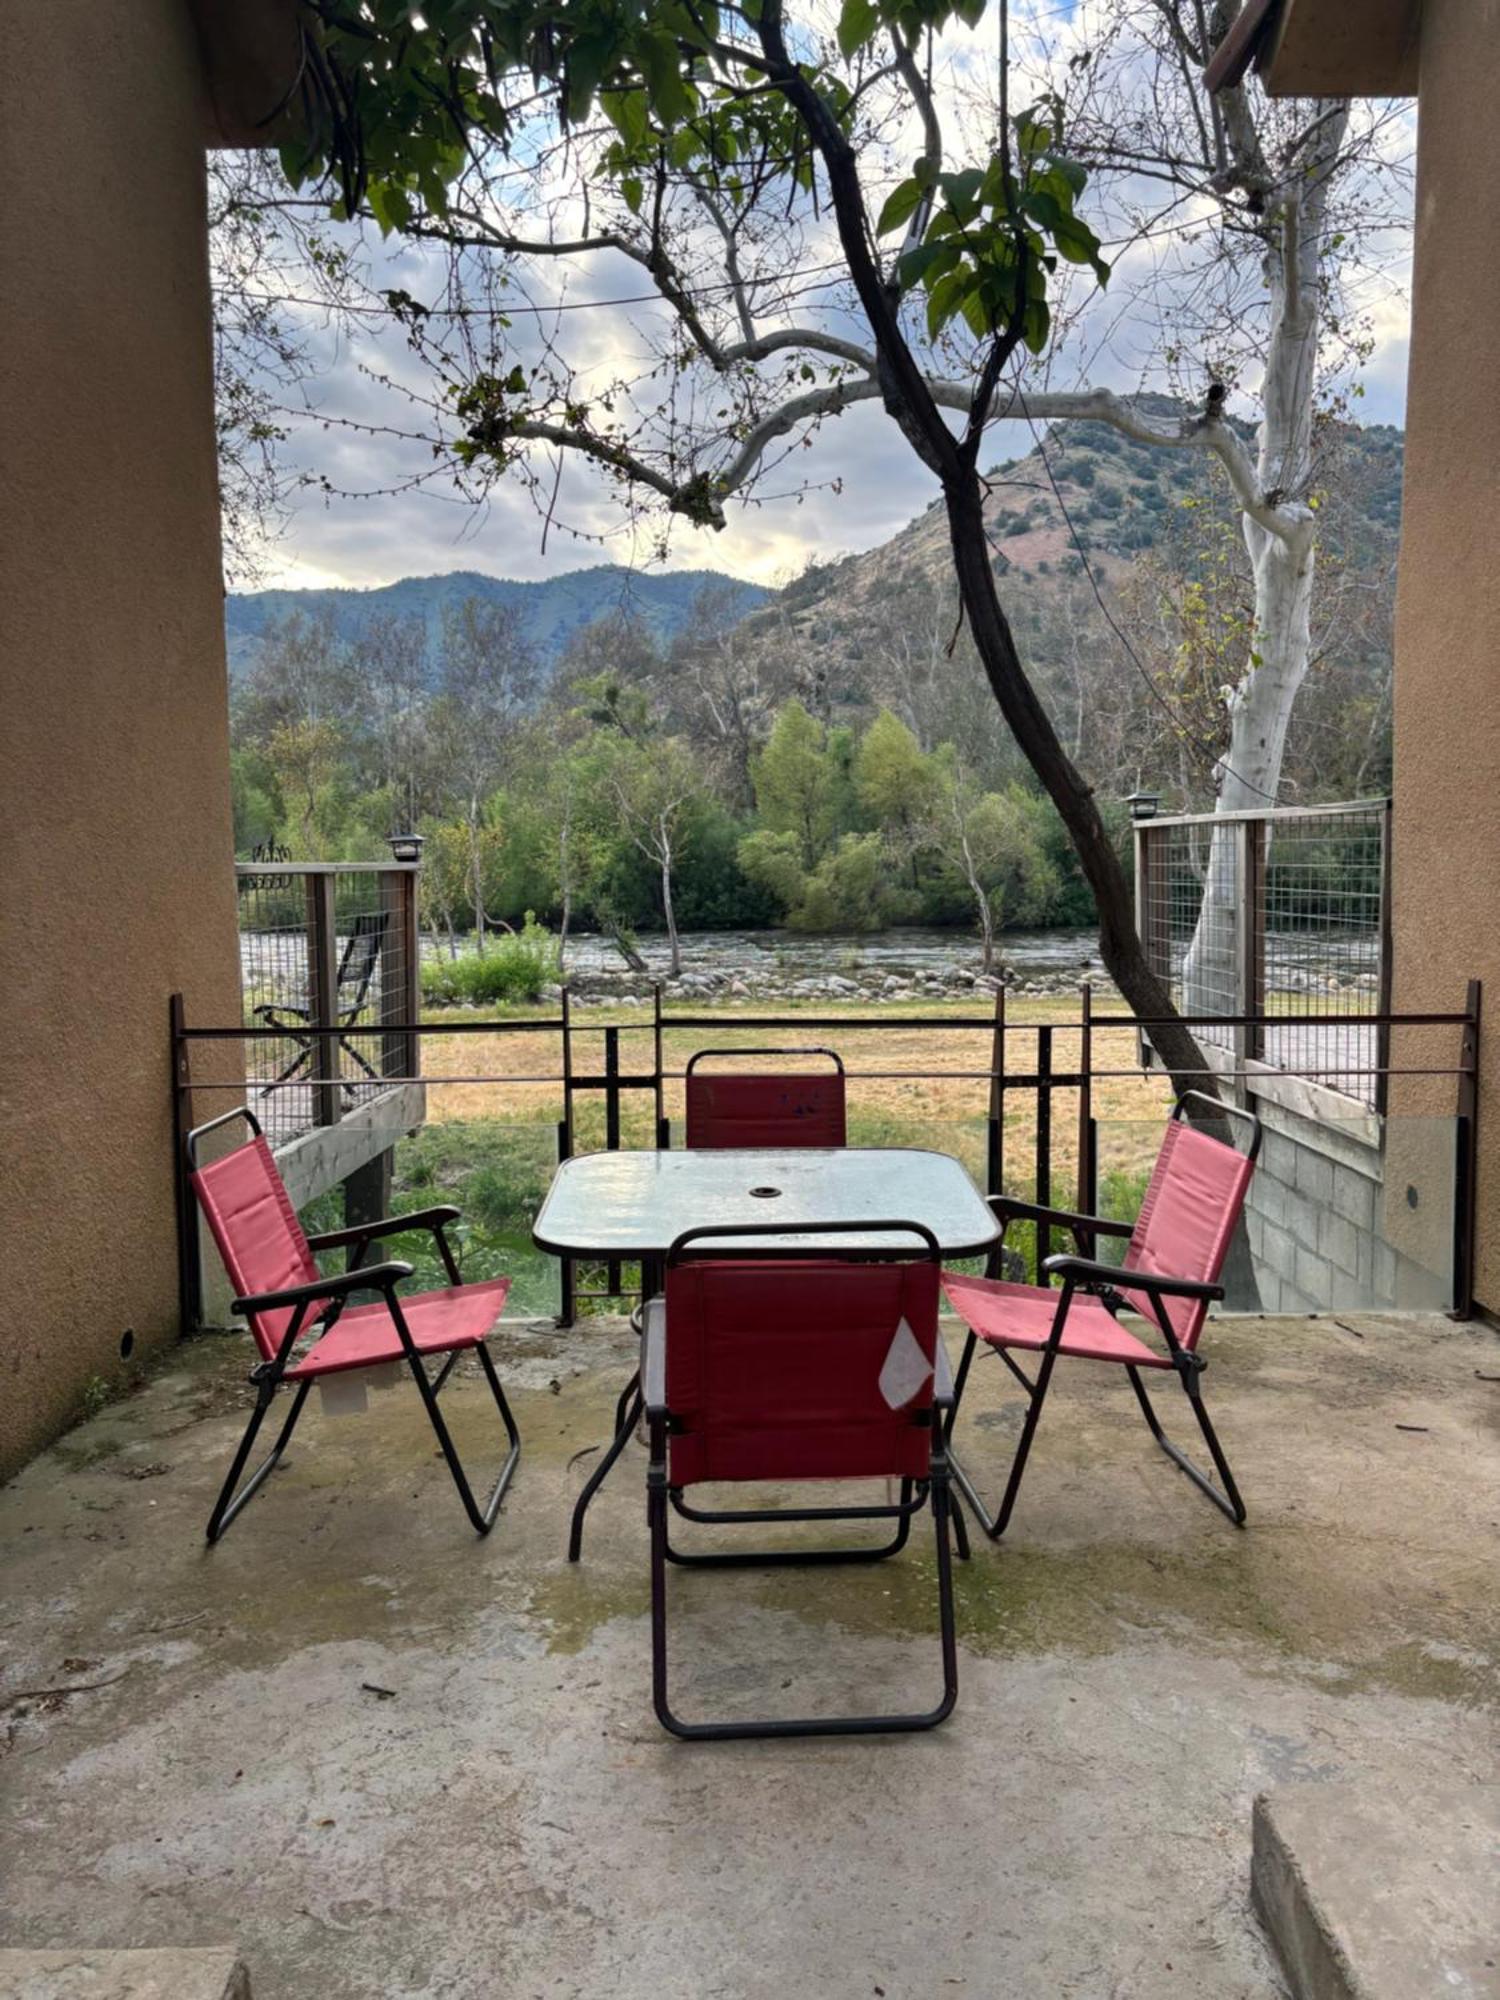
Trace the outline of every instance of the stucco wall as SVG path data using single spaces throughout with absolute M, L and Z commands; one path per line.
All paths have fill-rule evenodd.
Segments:
M 90 1377 L 119 1380 L 127 1331 L 137 1358 L 177 1330 L 166 1004 L 179 987 L 197 1020 L 238 1018 L 222 607 L 215 477 L 199 56 L 184 0 L 0 0 L 0 171 L 6 191 L 0 242 L 7 305 L 0 319 L 0 665 L 5 710 L 0 758 L 0 999 L 4 1017 L 0 1147 L 6 1250 L 0 1306 L 0 1474 L 69 1418 Z
M 1395 672 L 1394 944 L 1398 1010 L 1458 1008 L 1468 976 L 1485 980 L 1488 1024 L 1482 1039 L 1476 1292 L 1483 1305 L 1500 1310 L 1500 561 L 1496 554 L 1495 495 L 1500 469 L 1500 403 L 1492 391 L 1500 316 L 1500 228 L 1492 198 L 1500 179 L 1500 124 L 1493 105 L 1500 35 L 1500 0 L 1427 0 L 1422 19 L 1416 251 Z M 1395 1111 L 1452 1112 L 1452 1085 L 1407 1080 L 1392 1091 Z M 1425 1038 L 1427 1056 L 1452 1062 L 1456 1040 L 1451 1031 Z M 1393 1158 L 1390 1173 L 1421 1196 L 1421 1161 L 1408 1176 Z M 1425 1041 L 1405 1036 L 1395 1059 L 1419 1058 Z

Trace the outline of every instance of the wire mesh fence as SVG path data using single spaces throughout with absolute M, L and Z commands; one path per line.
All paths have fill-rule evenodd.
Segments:
M 1310 1078 L 1370 1108 L 1383 1109 L 1384 1031 L 1373 1017 L 1388 1011 L 1388 807 L 1385 800 L 1252 814 L 1199 815 L 1141 822 L 1136 827 L 1138 924 L 1150 960 L 1184 1014 L 1226 1017 L 1223 1027 L 1211 1020 L 1197 1031 L 1202 1044 Z M 1372 1015 L 1368 1026 L 1348 1016 Z
M 389 1079 L 414 1073 L 415 1049 L 396 1026 L 416 1021 L 420 1003 L 413 868 L 387 865 L 310 866 L 251 864 L 237 867 L 243 1025 L 279 1033 L 247 1042 L 247 1097 L 274 1145 L 283 1144 L 318 1126 L 334 1124 L 378 1096 Z

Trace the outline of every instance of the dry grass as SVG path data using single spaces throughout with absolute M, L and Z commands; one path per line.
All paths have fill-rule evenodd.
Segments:
M 664 1039 L 666 1068 L 678 1072 L 696 1049 L 825 1044 L 837 1045 L 849 1069 L 850 1137 L 854 1143 L 930 1146 L 954 1154 L 982 1177 L 990 1038 L 984 998 L 890 1004 L 776 1003 L 776 1013 L 842 1021 L 879 1015 L 881 1027 L 762 1030 L 738 1028 L 735 1013 L 714 1009 L 711 1029 L 668 1029 Z M 530 1032 L 434 1034 L 423 1039 L 423 1068 L 430 1084 L 427 1116 L 432 1123 L 484 1119 L 512 1123 L 553 1123 L 562 1115 L 561 1038 L 556 1028 Z M 1140 1172 L 1154 1157 L 1167 1097 L 1162 1081 L 1133 1074 L 1096 1081 L 1092 1112 L 1100 1127 L 1104 1171 Z M 1077 1001 L 1060 997 L 1012 1006 L 1006 1041 L 1007 1074 L 1031 1074 L 1038 1062 L 1038 1024 L 1053 1025 L 1052 1068 L 1066 1073 L 1080 1062 Z M 652 1016 L 646 1007 L 603 1006 L 575 1011 L 574 1070 L 601 1074 L 604 1064 L 604 1026 L 622 1027 L 620 1064 L 624 1074 L 650 1069 Z M 1037 1093 L 1023 1087 L 1007 1094 L 1005 1117 L 1005 1181 L 1015 1190 L 1033 1181 Z M 1071 1201 L 1077 1161 L 1078 1093 L 1060 1090 L 1053 1097 L 1053 1195 Z M 1095 1031 L 1093 1069 L 1132 1071 L 1137 1057 L 1133 1031 Z M 621 1131 L 624 1144 L 651 1145 L 652 1095 L 642 1090 L 625 1097 Z M 578 1138 L 582 1145 L 602 1144 L 602 1099 L 580 1103 Z M 680 1076 L 665 1085 L 666 1112 L 676 1124 L 683 1114 Z M 937 1017 L 955 1022 L 953 1027 L 902 1027 L 902 1021 Z M 454 1017 L 430 1012 L 425 1018 L 438 1029 Z M 958 1026 L 963 1020 L 985 1020 L 982 1027 Z

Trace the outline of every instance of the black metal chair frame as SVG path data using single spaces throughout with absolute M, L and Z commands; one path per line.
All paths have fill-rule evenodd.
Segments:
M 341 996 L 347 986 L 355 989 L 352 1001 L 338 1000 L 336 1026 L 343 1032 L 351 1029 L 364 1009 L 390 922 L 390 912 L 382 911 L 358 915 L 340 958 L 336 976 L 336 993 Z M 284 1032 L 298 1044 L 298 1053 L 270 1084 L 261 1087 L 262 1098 L 297 1076 L 315 1058 L 316 1041 L 299 1033 L 299 1028 L 311 1024 L 315 1011 L 312 1007 L 275 1002 L 256 1006 L 254 1015 Z M 372 1081 L 381 1082 L 380 1074 L 341 1031 L 336 1046 L 350 1057 Z M 346 1079 L 340 1079 L 342 1091 L 351 1095 L 356 1086 Z
M 617 1399 L 612 1442 L 576 1500 L 570 1526 L 568 1561 L 580 1560 L 584 1520 L 595 1495 L 624 1450 L 641 1419 L 644 1406 L 639 1397 L 640 1375 L 635 1371 Z M 694 1052 L 684 1067 L 684 1078 L 691 1075 L 696 1064 L 707 1058 L 810 1056 L 828 1057 L 840 1077 L 845 1074 L 845 1064 L 836 1050 L 819 1045 L 802 1047 L 708 1048 Z M 630 1326 L 638 1338 L 643 1334 L 644 1314 L 652 1294 L 643 1264 L 641 1301 L 630 1311 Z M 670 1128 L 664 1119 L 659 1140 L 663 1146 L 669 1142 Z
M 952 1523 L 962 1558 L 969 1549 L 959 1510 L 952 1505 L 947 1441 L 953 1394 L 940 1335 L 935 1350 L 937 1378 L 931 1410 L 919 1413 L 934 1435 L 927 1481 L 902 1480 L 900 1501 L 881 1506 L 709 1510 L 689 1507 L 669 1482 L 668 1440 L 678 1422 L 667 1402 L 665 1345 L 653 1315 L 644 1332 L 639 1403 L 648 1419 L 650 1452 L 647 1488 L 651 1550 L 653 1701 L 658 1720 L 676 1737 L 694 1741 L 906 1733 L 934 1729 L 951 1714 L 957 1697 L 957 1652 L 949 1528 Z M 906 1544 L 912 1519 L 930 1506 L 934 1522 L 943 1685 L 940 1701 L 929 1711 L 822 1718 L 686 1722 L 675 1713 L 670 1703 L 667 1634 L 667 1565 L 707 1568 L 811 1566 L 879 1562 L 895 1554 Z M 896 1519 L 898 1526 L 891 1540 L 874 1548 L 685 1552 L 671 1544 L 669 1509 L 692 1521 L 720 1524 Z M 733 1237 L 733 1259 L 760 1257 L 782 1261 L 826 1261 L 831 1255 L 852 1262 L 897 1261 L 902 1253 L 891 1250 L 787 1250 L 784 1229 L 767 1224 L 726 1229 L 720 1226 L 687 1230 L 670 1246 L 668 1266 L 686 1260 L 690 1245 Z M 797 1233 L 820 1236 L 907 1231 L 923 1242 L 922 1256 L 935 1264 L 941 1260 L 936 1237 L 922 1224 L 902 1220 L 810 1225 Z M 774 1248 L 752 1249 L 742 1239 L 756 1236 L 781 1238 Z M 714 1254 L 700 1247 L 694 1255 L 701 1260 Z
M 507 1435 L 508 1453 L 485 1505 L 478 1504 L 438 1404 L 438 1396 L 465 1348 L 450 1350 L 435 1378 L 429 1376 L 403 1313 L 396 1287 L 414 1273 L 412 1265 L 396 1259 L 365 1267 L 360 1261 L 371 1242 L 415 1229 L 430 1229 L 452 1286 L 464 1283 L 444 1231 L 462 1212 L 452 1206 L 435 1206 L 412 1214 L 362 1223 L 306 1239 L 312 1252 L 344 1248 L 352 1254 L 351 1268 L 314 1283 L 235 1298 L 231 1309 L 237 1314 L 291 1307 L 294 1313 L 275 1356 L 251 1369 L 248 1379 L 257 1389 L 256 1403 L 206 1527 L 206 1540 L 213 1545 L 258 1491 L 282 1458 L 316 1377 L 293 1379 L 293 1402 L 271 1452 L 240 1486 L 241 1477 L 261 1426 L 290 1365 L 298 1339 L 313 1326 L 329 1331 L 355 1291 L 378 1290 L 388 1311 L 464 1509 L 477 1533 L 486 1536 L 493 1526 L 520 1458 L 520 1434 L 484 1340 L 474 1346 Z M 262 1128 L 249 1108 L 238 1107 L 190 1131 L 185 1142 L 189 1172 L 195 1168 L 197 1143 L 208 1133 L 242 1117 L 258 1137 Z
M 1075 1290 L 1096 1296 L 1114 1317 L 1129 1304 L 1117 1288 L 1147 1293 L 1153 1320 L 1163 1336 L 1172 1367 L 1183 1388 L 1222 1485 L 1221 1491 L 1165 1432 L 1137 1366 L 1122 1364 L 1154 1441 L 1202 1493 L 1237 1527 L 1246 1525 L 1246 1507 L 1203 1400 L 1201 1378 L 1208 1364 L 1198 1351 L 1183 1348 L 1164 1305 L 1167 1299 L 1182 1298 L 1216 1302 L 1225 1298 L 1225 1286 L 1096 1262 L 1093 1255 L 1097 1235 L 1129 1239 L 1134 1224 L 1027 1203 L 1004 1196 L 989 1196 L 989 1204 L 1001 1226 L 1001 1242 L 990 1256 L 998 1262 L 1006 1230 L 1012 1221 L 1027 1220 L 1065 1229 L 1073 1233 L 1079 1253 L 1048 1256 L 1043 1267 L 1049 1277 L 1061 1280 L 1057 1309 L 1033 1379 L 1027 1375 L 1003 1345 L 993 1349 L 1027 1394 L 1027 1410 L 998 1511 L 991 1515 L 967 1472 L 952 1454 L 952 1435 L 979 1338 L 970 1328 L 955 1378 L 953 1405 L 946 1424 L 953 1483 L 989 1540 L 999 1541 L 1008 1527 L 1052 1376 Z M 1191 1090 L 1174 1103 L 1172 1119 L 1181 1117 L 1192 1099 L 1219 1115 L 1243 1118 L 1252 1127 L 1245 1157 L 1257 1158 L 1263 1131 L 1254 1114 Z
M 709 1058 L 725 1058 L 807 1056 L 827 1057 L 834 1064 L 836 1073 L 841 1076 L 846 1073 L 843 1060 L 835 1050 L 820 1045 L 800 1047 L 710 1048 L 697 1051 L 688 1059 L 683 1072 L 685 1078 L 691 1075 L 697 1063 Z

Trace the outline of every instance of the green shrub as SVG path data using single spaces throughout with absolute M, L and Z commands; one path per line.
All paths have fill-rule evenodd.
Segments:
M 423 1001 L 436 1006 L 459 1004 L 502 1004 L 537 1000 L 545 987 L 559 979 L 559 952 L 557 939 L 537 922 L 533 913 L 528 911 L 521 931 L 487 939 L 482 947 L 467 951 L 456 959 L 433 959 L 422 965 Z

